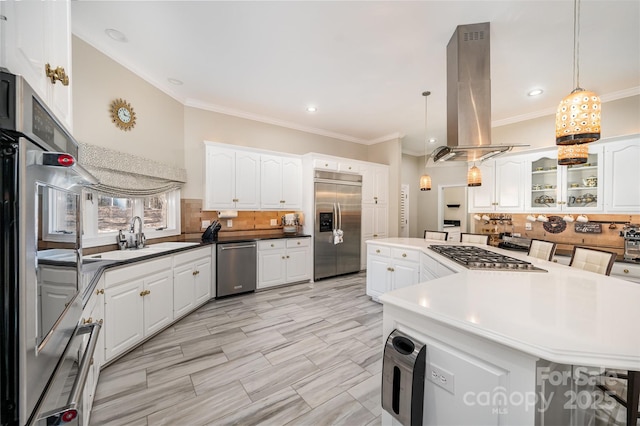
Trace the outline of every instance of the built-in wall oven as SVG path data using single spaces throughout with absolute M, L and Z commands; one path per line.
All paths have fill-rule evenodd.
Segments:
M 21 77 L 0 71 L 0 188 L 2 192 L 0 260 L 2 279 L 0 329 L 3 337 L 0 342 L 0 371 L 2 382 L 0 392 L 2 425 L 47 424 L 60 424 L 77 419 L 80 397 L 100 325 L 78 326 L 82 311 L 81 277 L 82 255 L 82 223 L 81 206 L 82 188 L 97 181 L 76 163 L 78 144 Z

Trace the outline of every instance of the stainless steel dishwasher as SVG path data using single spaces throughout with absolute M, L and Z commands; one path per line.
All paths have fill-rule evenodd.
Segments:
M 218 243 L 216 263 L 217 268 L 216 279 L 216 297 L 222 297 L 246 292 L 255 291 L 257 282 L 257 244 L 253 242 L 241 242 L 237 243 Z

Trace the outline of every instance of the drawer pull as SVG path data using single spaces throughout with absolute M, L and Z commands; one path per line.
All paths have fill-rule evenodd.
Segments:
M 628 269 L 624 269 L 623 271 L 626 275 L 627 273 L 628 275 L 629 271 Z
M 297 242 L 297 245 L 300 245 L 301 243 L 302 242 Z
M 232 201 L 234 202 L 238 202 L 239 200 L 236 198 L 235 197 Z
M 288 259 L 291 257 L 288 255 L 285 257 Z
M 376 253 L 380 253 L 380 250 L 378 249 L 377 248 Z
M 64 87 L 69 85 L 69 78 L 66 74 L 66 72 L 63 67 L 58 67 L 54 69 L 51 68 L 50 64 L 47 63 L 45 66 L 45 71 L 46 77 L 50 78 L 52 84 L 56 84 L 56 81 L 60 81 Z
M 274 244 L 270 244 L 271 247 L 274 247 Z
M 373 234 L 373 237 L 376 238 L 378 237 L 378 234 Z
M 282 259 L 285 259 L 285 256 L 282 256 Z
M 407 257 L 407 255 L 408 254 L 404 253 L 403 252 L 402 257 Z

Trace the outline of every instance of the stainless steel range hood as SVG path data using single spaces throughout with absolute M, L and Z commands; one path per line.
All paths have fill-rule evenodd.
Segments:
M 490 23 L 483 23 L 458 26 L 447 46 L 447 145 L 436 148 L 431 155 L 434 161 L 482 161 L 509 151 L 515 146 L 529 146 L 527 145 L 491 145 L 491 92 L 490 69 Z

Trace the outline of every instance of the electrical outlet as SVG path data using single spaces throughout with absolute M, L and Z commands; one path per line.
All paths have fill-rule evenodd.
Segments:
M 438 386 L 446 390 L 452 394 L 454 394 L 454 374 L 440 367 L 435 364 L 429 364 L 428 367 L 427 376 L 428 380 L 432 382 Z
M 232 228 L 233 224 L 233 223 L 232 219 L 228 219 L 227 222 L 227 226 L 228 228 Z
M 277 224 L 277 219 L 271 219 L 270 221 L 270 225 L 273 226 L 277 226 L 278 222 Z
M 532 224 L 528 222 L 526 223 L 525 224 L 525 230 L 531 231 L 532 229 Z
M 521 234 L 519 233 L 513 233 L 512 236 L 515 237 L 521 237 Z
M 203 220 L 201 226 L 202 229 L 207 228 L 211 224 L 210 220 Z

